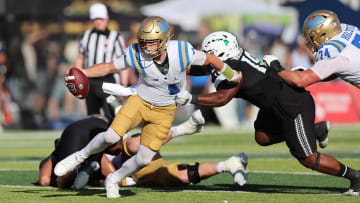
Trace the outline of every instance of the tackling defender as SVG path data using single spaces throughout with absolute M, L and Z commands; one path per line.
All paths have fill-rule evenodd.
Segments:
M 254 125 L 255 129 L 255 139 L 258 144 L 265 146 L 285 141 L 291 153 L 303 166 L 322 173 L 346 178 L 350 180 L 350 190 L 360 192 L 360 172 L 344 165 L 331 156 L 318 152 L 316 145 L 316 135 L 314 123 L 315 115 L 315 106 L 311 95 L 304 88 L 298 88 L 288 85 L 278 76 L 277 72 L 270 68 L 268 69 L 257 60 L 250 56 L 244 49 L 240 48 L 235 36 L 228 32 L 220 31 L 212 33 L 205 38 L 202 44 L 202 50 L 217 55 L 234 69 L 241 72 L 243 77 L 238 85 L 233 85 L 229 84 L 218 75 L 212 74 L 216 77 L 215 84 L 220 91 L 214 93 L 196 96 L 184 91 L 177 94 L 176 102 L 183 105 L 189 102 L 209 106 L 222 106 L 232 99 L 233 97 L 246 99 L 260 108 L 257 118 Z
M 88 77 L 99 77 L 128 67 L 132 67 L 139 72 L 140 77 L 137 86 L 137 95 L 130 96 L 115 118 L 110 127 L 106 132 L 98 134 L 88 145 L 81 150 L 69 156 L 57 164 L 54 171 L 58 176 L 62 176 L 73 169 L 91 155 L 102 151 L 108 146 L 120 140 L 125 133 L 139 125 L 141 121 L 145 121 L 145 125 L 142 127 L 141 142 L 137 153 L 129 159 L 115 172 L 111 174 L 106 178 L 105 185 L 108 198 L 120 198 L 118 182 L 149 164 L 160 149 L 164 140 L 167 136 L 175 115 L 176 107 L 174 97 L 180 90 L 185 88 L 186 74 L 187 68 L 191 65 L 206 65 L 211 64 L 225 76 L 229 80 L 237 82 L 239 77 L 228 65 L 224 63 L 217 57 L 194 49 L 190 43 L 184 41 L 170 40 L 170 26 L 162 17 L 148 17 L 142 21 L 138 31 L 137 36 L 139 43 L 135 43 L 129 46 L 123 55 L 110 63 L 98 64 L 84 70 Z
M 265 56 L 264 58 L 270 66 L 271 62 L 272 64 L 270 67 L 278 71 L 279 76 L 289 84 L 304 88 L 320 81 L 328 81 L 339 77 L 343 80 L 359 88 L 360 88 L 360 32 L 358 28 L 354 26 L 346 24 L 341 24 L 336 14 L 330 11 L 324 10 L 314 12 L 307 17 L 304 23 L 303 30 L 303 35 L 308 41 L 308 47 L 315 53 L 316 63 L 310 68 L 304 71 L 289 71 L 282 68 L 280 64 L 276 62 L 276 57 L 272 56 Z

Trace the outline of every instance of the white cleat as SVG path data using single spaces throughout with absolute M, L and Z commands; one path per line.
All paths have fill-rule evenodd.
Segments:
M 119 187 L 118 183 L 112 183 L 115 182 L 111 180 L 113 174 L 109 174 L 106 179 L 105 182 L 105 186 L 107 197 L 108 198 L 119 198 L 122 196 L 119 193 Z
M 349 190 L 343 193 L 342 194 L 342 195 L 351 196 L 360 196 L 360 192 L 357 192 L 352 189 L 349 189 Z
M 194 125 L 203 125 L 205 124 L 205 120 L 199 108 L 198 110 L 194 111 L 191 116 L 190 119 Z
M 91 175 L 95 174 L 100 168 L 100 164 L 96 161 L 92 161 L 92 162 L 83 167 L 79 167 L 78 172 L 73 184 L 73 188 L 76 189 L 81 189 L 85 187 L 88 183 Z
M 226 171 L 230 171 L 234 178 L 234 182 L 239 185 L 242 186 L 246 183 L 248 176 L 248 175 L 245 169 L 248 163 L 248 158 L 246 154 L 244 153 L 240 153 L 236 155 L 235 155 L 224 161 L 225 172 Z
M 73 170 L 83 162 L 84 160 L 79 157 L 79 151 L 68 156 L 64 159 L 57 163 L 54 169 L 54 172 L 56 176 L 63 176 L 68 173 L 68 172 Z
M 189 119 L 184 123 L 182 125 L 183 130 L 185 135 L 191 135 L 202 131 L 203 127 L 204 123 L 205 125 L 205 120 L 200 110 L 195 110 L 197 111 L 194 111 Z

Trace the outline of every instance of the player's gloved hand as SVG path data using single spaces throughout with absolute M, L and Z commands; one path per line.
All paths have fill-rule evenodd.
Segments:
M 263 58 L 263 63 L 269 68 L 271 68 L 277 72 L 279 72 L 285 70 L 281 65 L 279 60 L 276 56 L 272 55 L 265 55 Z
M 241 77 L 239 77 L 239 74 L 235 73 L 237 72 L 233 70 L 230 66 L 225 63 L 224 64 L 224 65 L 221 71 L 222 75 L 225 76 L 226 79 L 231 82 L 236 83 L 240 83 Z
M 184 105 L 188 104 L 192 101 L 193 97 L 189 92 L 185 90 L 181 90 L 176 96 L 175 100 L 177 104 Z

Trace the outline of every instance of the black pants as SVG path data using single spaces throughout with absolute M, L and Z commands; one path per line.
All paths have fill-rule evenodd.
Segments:
M 305 97 L 302 103 L 298 107 L 300 111 L 295 118 L 289 117 L 287 113 L 283 113 L 276 108 L 262 109 L 258 112 L 257 118 L 254 125 L 256 130 L 262 131 L 268 134 L 281 135 L 284 139 L 292 155 L 298 159 L 303 159 L 309 156 L 314 153 L 317 149 L 316 144 L 316 137 L 314 125 L 315 115 L 315 107 L 313 99 L 310 94 L 303 96 Z

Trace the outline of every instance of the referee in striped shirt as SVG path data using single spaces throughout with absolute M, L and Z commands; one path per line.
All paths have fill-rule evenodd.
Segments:
M 93 22 L 94 28 L 90 30 L 86 30 L 79 42 L 79 54 L 75 61 L 75 67 L 82 69 L 83 68 L 85 69 L 95 64 L 103 63 L 107 63 L 112 61 L 123 54 L 125 47 L 125 43 L 123 37 L 116 31 L 110 31 L 107 27 L 109 20 L 109 18 L 106 6 L 100 3 L 96 3 L 89 8 L 90 18 Z M 110 74 L 104 77 L 94 78 L 89 78 L 90 86 L 90 91 L 86 98 L 87 111 L 88 115 L 101 113 L 100 109 L 102 108 L 105 115 L 108 119 L 112 119 L 114 116 L 114 111 L 110 104 L 107 102 L 107 98 L 111 95 L 105 94 L 102 90 L 102 82 L 120 83 L 127 86 L 129 74 L 127 70 L 118 73 Z

